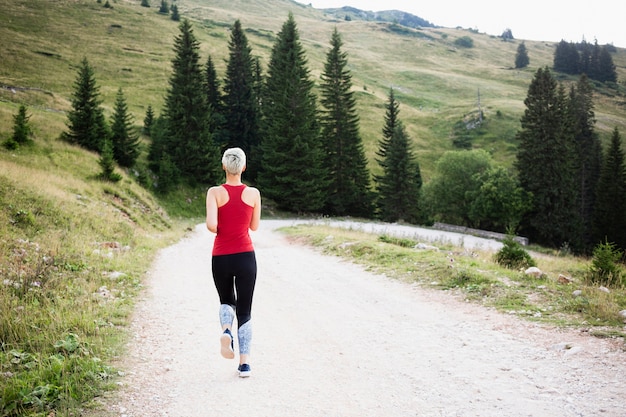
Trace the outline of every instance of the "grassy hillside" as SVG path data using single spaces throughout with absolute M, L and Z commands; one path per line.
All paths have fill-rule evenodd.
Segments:
M 498 160 L 509 164 L 515 149 L 514 139 L 528 86 L 537 68 L 551 64 L 555 44 L 547 42 L 526 41 L 531 65 L 522 71 L 512 69 L 519 40 L 507 43 L 496 37 L 459 29 L 411 29 L 387 23 L 338 19 L 331 14 L 287 0 L 255 1 L 187 0 L 178 4 L 182 16 L 192 21 L 195 33 L 201 44 L 202 59 L 212 56 L 219 73 L 223 75 L 230 27 L 236 18 L 241 20 L 255 54 L 266 65 L 275 35 L 291 11 L 295 16 L 314 79 L 319 81 L 332 29 L 336 26 L 343 37 L 357 94 L 362 133 L 372 170 L 378 169 L 373 159 L 383 122 L 384 104 L 390 87 L 394 88 L 401 106 L 401 116 L 415 144 L 426 181 L 436 159 L 445 151 L 451 149 L 455 126 L 467 116 L 477 111 L 478 96 L 488 122 L 473 143 L 493 153 Z M 106 109 L 111 112 L 117 87 L 123 87 L 131 111 L 140 125 L 148 105 L 160 111 L 171 67 L 173 38 L 178 34 L 177 22 L 157 13 L 157 0 L 151 8 L 140 7 L 140 0 L 112 0 L 113 9 L 105 8 L 94 0 L 63 0 L 51 2 L 33 0 L 1 1 L 0 32 L 3 43 L 0 60 L 0 135 L 6 135 L 19 103 L 27 104 L 35 115 L 32 120 L 41 137 L 56 137 L 62 129 L 77 65 L 85 55 L 94 67 Z M 614 58 L 621 83 L 619 89 L 600 88 L 595 98 L 598 130 L 605 139 L 615 125 L 626 131 L 626 103 L 624 83 L 626 79 L 626 50 L 619 49 Z M 453 42 L 464 35 L 473 39 L 474 48 L 458 48 Z

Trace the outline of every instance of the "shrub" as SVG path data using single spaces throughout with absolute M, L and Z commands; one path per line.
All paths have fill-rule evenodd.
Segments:
M 512 235 L 507 235 L 503 242 L 503 246 L 495 255 L 495 262 L 502 266 L 511 269 L 527 268 L 532 266 L 536 266 L 536 262 L 532 258 L 528 252 L 524 249 L 520 243 L 514 240 Z
M 623 284 L 623 274 L 618 263 L 622 256 L 622 252 L 618 249 L 614 243 L 606 241 L 597 245 L 593 251 L 593 258 L 586 277 L 587 281 L 592 284 L 611 286 Z
M 471 48 L 475 45 L 473 45 L 473 39 L 468 36 L 464 36 L 460 38 L 457 38 L 454 42 L 455 45 L 459 47 L 467 48 Z

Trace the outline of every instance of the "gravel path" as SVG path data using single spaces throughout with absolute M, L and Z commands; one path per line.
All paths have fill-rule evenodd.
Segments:
M 142 417 L 164 416 L 175 417 L 239 416 L 256 417 L 478 416 L 482 417 L 533 416 L 626 416 L 626 353 L 611 342 L 538 325 L 460 301 L 445 293 L 426 290 L 369 273 L 359 266 L 321 254 L 310 248 L 292 244 L 274 229 L 289 222 L 263 220 L 259 231 L 253 233 L 259 269 L 253 312 L 252 377 L 243 380 L 236 375 L 237 361 L 223 359 L 219 353 L 218 299 L 210 275 L 210 252 L 213 236 L 200 224 L 184 239 L 160 253 L 145 281 L 147 288 L 136 309 L 131 330 L 134 336 L 128 355 L 119 366 L 126 371 L 119 393 L 104 401 L 107 416 Z

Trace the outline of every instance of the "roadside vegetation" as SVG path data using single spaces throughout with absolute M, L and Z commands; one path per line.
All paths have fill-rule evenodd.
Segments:
M 498 253 L 470 250 L 443 242 L 418 242 L 411 239 L 322 226 L 298 225 L 280 230 L 299 243 L 311 245 L 326 254 L 341 257 L 364 266 L 369 271 L 425 288 L 446 291 L 453 296 L 529 320 L 557 326 L 578 329 L 598 337 L 626 338 L 625 318 L 619 313 L 626 309 L 626 269 L 615 261 L 614 251 L 604 246 L 598 249 L 599 253 L 588 259 L 557 251 L 548 252 L 544 249 L 522 247 L 511 240 Z M 621 277 L 610 283 L 603 281 L 600 269 Z M 523 262 L 509 262 L 510 268 L 497 261 L 505 258 L 523 260 Z M 535 264 L 540 273 L 526 274 L 527 267 Z M 509 246 L 517 246 L 514 251 Z
M 104 389 L 110 389 L 117 372 L 110 364 L 121 354 L 127 337 L 126 327 L 144 276 L 157 250 L 179 240 L 191 221 L 169 216 L 156 199 L 124 173 L 116 184 L 98 178 L 97 157 L 59 141 L 38 141 L 38 145 L 0 154 L 0 331 L 0 416 L 7 416 L 63 416 L 79 415 L 78 410 Z

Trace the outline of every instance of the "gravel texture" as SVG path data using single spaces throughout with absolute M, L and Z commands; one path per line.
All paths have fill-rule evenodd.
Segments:
M 211 416 L 282 417 L 453 416 L 508 417 L 626 416 L 626 351 L 615 341 L 594 338 L 577 331 L 562 330 L 532 323 L 465 302 L 440 291 L 428 290 L 367 272 L 362 267 L 290 242 L 274 229 L 292 223 L 285 221 L 263 220 L 259 231 L 253 233 L 259 270 L 253 309 L 252 377 L 243 379 L 236 372 L 238 361 L 220 357 L 218 308 L 219 304 L 210 273 L 210 254 L 213 237 L 202 223 L 178 243 L 161 251 L 146 278 L 146 289 L 138 303 L 131 326 L 132 342 L 117 367 L 123 371 L 119 391 L 103 399 L 101 408 L 86 415 L 129 417 L 201 417 Z

